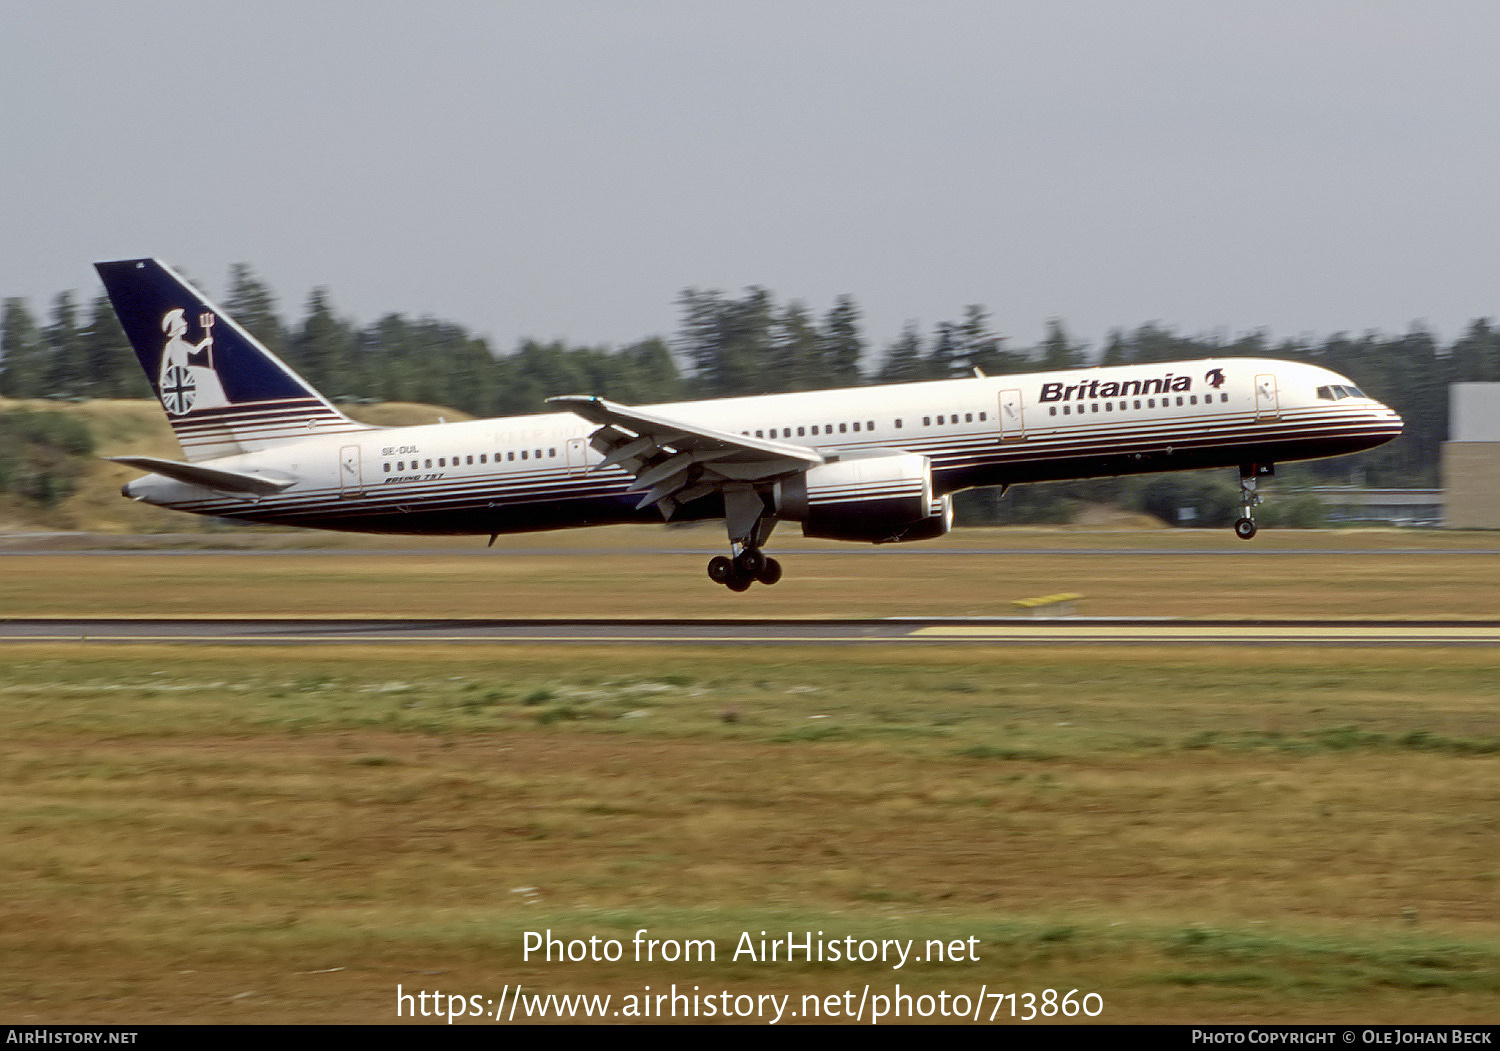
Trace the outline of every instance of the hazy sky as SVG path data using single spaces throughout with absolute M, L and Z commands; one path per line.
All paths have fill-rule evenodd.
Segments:
M 879 349 L 911 318 L 925 330 L 982 302 L 998 331 L 1028 346 L 1053 316 L 1096 346 L 1110 328 L 1159 320 L 1189 334 L 1267 329 L 1276 337 L 1373 328 L 1397 334 L 1421 319 L 1450 339 L 1473 317 L 1500 314 L 1500 6 L 1490 1 L 933 0 L 390 2 L 15 2 L 0 17 L 0 296 L 25 295 L 41 313 L 60 289 L 97 294 L 92 260 L 157 254 L 222 295 L 230 263 L 247 262 L 296 317 L 314 285 L 328 286 L 339 311 L 363 323 L 386 311 L 436 315 L 486 335 L 503 351 L 525 337 L 616 344 L 675 330 L 680 289 L 764 286 L 821 314 L 840 293 L 853 294 Z

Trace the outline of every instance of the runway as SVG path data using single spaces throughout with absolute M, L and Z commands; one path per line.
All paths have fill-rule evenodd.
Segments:
M 779 645 L 793 644 L 904 645 L 960 644 L 970 646 L 1106 644 L 1110 645 L 1355 646 L 1487 646 L 1500 644 L 1500 621 L 1274 620 L 1264 619 L 1220 620 L 1064 618 L 684 619 L 407 619 L 164 617 L 160 618 L 11 618 L 0 620 L 0 643 L 149 643 L 257 645 L 358 644 L 398 645 L 447 643 L 486 644 Z

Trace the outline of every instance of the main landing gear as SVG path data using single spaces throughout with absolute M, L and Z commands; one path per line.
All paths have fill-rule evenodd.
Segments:
M 1253 508 L 1261 503 L 1261 498 L 1257 490 L 1258 478 L 1274 476 L 1274 464 L 1246 464 L 1240 466 L 1240 474 L 1242 517 L 1235 522 L 1234 529 L 1236 536 L 1243 540 L 1250 540 L 1257 534 L 1257 527 L 1253 519 Z
M 710 579 L 736 592 L 745 592 L 755 581 L 770 586 L 782 578 L 782 567 L 779 561 L 764 554 L 763 547 L 777 521 L 768 498 L 746 487 L 726 490 L 724 494 L 725 521 L 734 557 L 716 556 L 708 563 L 707 571 Z
M 770 585 L 777 583 L 783 575 L 781 564 L 775 558 L 767 556 L 757 547 L 744 547 L 733 559 L 720 555 L 711 559 L 708 565 L 708 575 L 714 582 L 723 584 L 732 591 L 743 592 L 754 582 Z

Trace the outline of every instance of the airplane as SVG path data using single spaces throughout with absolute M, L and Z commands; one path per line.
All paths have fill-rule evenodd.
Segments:
M 1244 540 L 1254 537 L 1258 482 L 1280 462 L 1338 456 L 1378 446 L 1402 432 L 1401 417 L 1335 372 L 1309 364 L 1257 358 L 1225 358 L 958 379 L 630 407 L 590 394 L 548 398 L 557 411 L 543 414 L 396 428 L 375 427 L 349 418 L 169 267 L 152 258 L 94 264 L 183 451 L 184 461 L 129 455 L 107 458 L 151 473 L 123 485 L 123 496 L 172 509 L 251 522 L 373 533 L 489 535 L 649 520 L 724 520 L 730 551 L 709 561 L 708 577 L 736 592 L 780 581 L 783 567 L 763 550 L 778 521 L 799 521 L 804 536 L 877 544 L 939 538 L 953 527 L 953 493 L 973 487 L 1219 467 L 1239 468 L 1242 516 L 1233 529 Z

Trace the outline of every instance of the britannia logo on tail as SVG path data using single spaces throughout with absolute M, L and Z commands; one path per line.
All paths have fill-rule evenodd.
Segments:
M 168 336 L 161 355 L 158 379 L 158 389 L 162 403 L 169 415 L 182 416 L 193 410 L 223 407 L 229 403 L 214 367 L 212 330 L 216 316 L 211 312 L 203 312 L 198 319 L 204 336 L 196 345 L 185 338 L 189 328 L 184 309 L 174 308 L 162 317 L 161 329 Z

